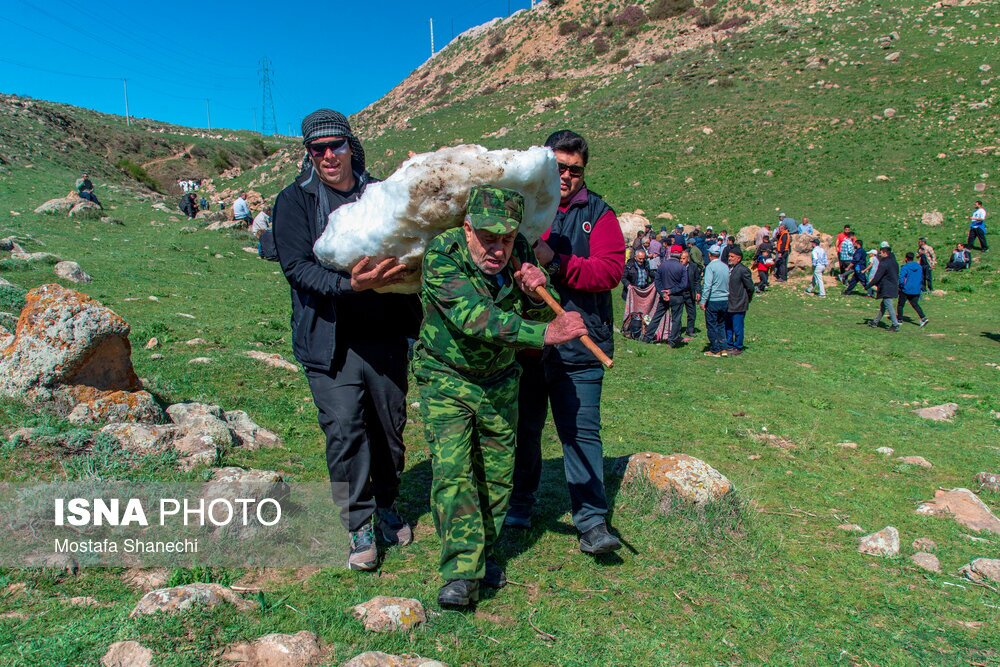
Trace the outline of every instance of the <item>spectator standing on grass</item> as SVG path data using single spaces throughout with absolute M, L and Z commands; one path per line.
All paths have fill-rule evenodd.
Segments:
M 866 281 L 866 290 L 867 296 L 874 298 L 875 294 L 874 288 L 871 286 L 871 282 L 877 270 L 879 262 L 877 250 L 872 249 L 867 252 L 868 262 L 864 270 Z
M 982 201 L 977 200 L 975 203 L 975 208 L 970 218 L 969 236 L 966 245 L 969 250 L 974 249 L 974 244 L 977 239 L 980 244 L 980 250 L 984 252 L 989 250 L 986 239 L 986 223 L 985 225 L 986 213 Z
M 686 314 L 686 326 L 685 337 L 682 342 L 689 342 L 694 335 L 697 311 L 697 303 L 700 299 L 701 295 L 700 291 L 702 283 L 703 269 L 691 259 L 690 251 L 683 251 L 679 262 L 688 270 L 688 282 L 689 288 L 684 294 L 684 306 Z
M 604 453 L 601 435 L 601 401 L 605 368 L 577 339 L 564 345 L 546 347 L 543 354 L 521 358 L 523 373 L 519 386 L 516 464 L 510 507 L 506 525 L 528 529 L 542 470 L 541 438 L 549 406 L 562 447 L 563 467 L 580 551 L 596 555 L 621 549 L 621 541 L 608 530 L 610 507 L 604 483 Z M 560 201 L 553 223 L 534 247 L 538 264 L 546 268 L 564 310 L 581 314 L 591 338 L 609 357 L 614 354 L 612 289 L 620 283 L 624 267 L 624 243 L 619 221 L 611 206 L 586 186 L 584 177 L 589 161 L 589 147 L 584 137 L 567 129 L 552 133 L 544 142 L 557 159 L 560 181 Z
M 842 283 L 846 283 L 849 277 L 850 268 L 854 255 L 856 235 L 852 230 L 841 242 L 837 249 L 839 265 L 839 273 L 838 278 Z
M 270 206 L 265 205 L 262 211 L 255 216 L 250 230 L 258 240 L 263 233 L 271 228 L 271 214 L 272 210 Z
M 817 286 L 818 296 L 825 298 L 826 294 L 825 286 L 823 278 L 824 273 L 829 264 L 829 261 L 826 252 L 820 244 L 820 238 L 812 238 L 813 248 L 811 252 L 811 262 L 813 270 L 812 281 L 809 288 L 805 289 L 807 293 L 813 293 L 813 286 Z
M 94 186 L 92 182 L 89 178 L 88 173 L 84 172 L 76 182 L 75 186 L 79 197 L 89 201 L 97 205 L 103 209 L 103 206 L 94 194 Z
M 894 301 L 899 297 L 899 265 L 891 251 L 891 247 L 884 241 L 879 250 L 879 265 L 872 280 L 871 285 L 876 291 L 880 304 L 878 317 L 868 323 L 870 327 L 877 328 L 883 316 L 888 312 L 891 320 L 891 332 L 898 332 L 900 327 L 897 316 Z
M 302 122 L 303 143 L 310 157 L 310 166 L 279 194 L 275 203 L 272 232 L 280 266 L 291 288 L 293 353 L 304 368 L 325 440 L 326 464 L 342 524 L 350 533 L 348 564 L 351 569 L 373 571 L 379 563 L 376 529 L 386 544 L 410 544 L 414 532 L 396 509 L 405 451 L 403 438 L 406 416 L 408 338 L 416 338 L 421 310 L 418 295 L 391 294 L 375 291 L 401 281 L 407 268 L 391 256 L 376 263 L 365 257 L 349 270 L 325 268 L 316 258 L 312 248 L 324 230 L 330 212 L 362 197 L 373 178 L 367 173 L 364 150 L 343 114 L 322 108 L 308 115 Z
M 945 270 L 952 271 L 959 271 L 967 269 L 971 266 L 971 254 L 962 243 L 958 243 L 952 254 L 951 259 L 947 265 Z
M 707 242 L 707 234 L 711 233 L 711 226 L 709 226 L 704 234 L 699 230 L 695 230 L 694 237 L 695 245 L 700 252 L 702 259 L 700 265 L 704 270 L 705 261 L 707 258 L 707 249 L 711 246 Z
M 726 315 L 725 326 L 727 351 L 730 356 L 737 356 L 743 353 L 744 345 L 744 334 L 745 318 L 755 290 L 750 270 L 742 264 L 743 255 L 741 249 L 737 248 L 732 249 L 729 255 L 729 265 L 730 269 L 729 282 L 728 309 Z
M 809 221 L 808 217 L 803 217 L 802 222 L 799 226 L 799 233 L 806 235 L 815 235 L 815 230 L 813 226 Z
M 662 318 L 669 315 L 670 325 L 667 343 L 672 348 L 678 347 L 681 335 L 681 321 L 684 309 L 685 293 L 690 292 L 689 276 L 687 268 L 680 261 L 681 252 L 680 246 L 672 246 L 668 258 L 662 263 L 656 272 L 655 280 L 656 290 L 660 298 L 642 342 L 652 343 L 654 334 L 659 327 Z
M 779 225 L 775 232 L 775 237 L 774 241 L 775 249 L 775 280 L 784 283 L 787 279 L 787 267 L 791 245 L 790 233 L 785 226 Z
M 234 221 L 242 221 L 249 227 L 253 221 L 253 217 L 245 197 L 246 196 L 245 192 L 240 192 L 232 207 L 233 211 L 233 217 Z
M 684 232 L 683 224 L 682 226 L 679 222 L 675 227 L 673 235 L 674 237 L 674 244 L 679 245 L 683 248 L 687 246 L 687 236 Z
M 863 288 L 867 289 L 867 281 L 865 271 L 865 267 L 867 263 L 867 253 L 863 246 L 863 241 L 857 238 L 854 243 L 855 246 L 851 261 L 848 267 L 850 274 L 846 287 L 843 293 L 847 295 L 851 294 L 857 285 L 861 284 Z
M 754 260 L 754 267 L 758 274 L 759 281 L 757 285 L 757 291 L 764 293 L 768 287 L 769 277 L 769 273 L 774 263 L 769 247 L 762 244 L 758 250 L 757 254 Z
M 720 260 L 722 249 L 717 245 L 713 245 L 709 250 L 710 261 L 705 271 L 700 301 L 701 308 L 705 313 L 707 330 L 710 350 L 704 352 L 705 356 L 716 357 L 728 356 L 726 345 L 725 321 L 729 305 L 729 267 Z
M 631 249 L 633 253 L 643 248 L 643 242 L 645 235 L 643 230 L 637 231 L 635 239 L 631 242 Z
M 203 210 L 208 211 L 209 209 L 209 203 L 207 199 L 203 196 L 201 196 L 199 204 L 200 209 Z
M 652 271 L 649 265 L 645 250 L 641 249 L 634 253 L 633 257 L 626 263 L 624 270 L 622 281 L 622 300 L 627 299 L 628 286 L 633 286 L 637 289 L 643 289 L 653 282 Z
M 901 321 L 905 305 L 909 303 L 920 318 L 919 326 L 924 327 L 928 321 L 919 303 L 922 289 L 923 272 L 919 263 L 915 261 L 914 253 L 910 252 L 905 255 L 906 263 L 900 268 L 899 281 L 899 294 L 896 309 L 897 321 Z
M 704 255 L 697 243 L 698 237 L 690 236 L 687 240 L 687 251 L 690 261 L 698 266 L 700 270 L 704 270 Z
M 936 265 L 936 254 L 932 246 L 929 245 L 925 237 L 921 237 L 918 241 L 918 251 L 917 251 L 922 272 L 922 291 L 933 291 L 933 277 L 932 272 Z

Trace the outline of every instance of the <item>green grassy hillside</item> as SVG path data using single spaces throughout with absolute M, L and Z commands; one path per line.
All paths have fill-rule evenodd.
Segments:
M 115 571 L 85 570 L 77 577 L 13 570 L 0 571 L 0 664 L 96 664 L 112 642 L 133 639 L 153 649 L 157 665 L 219 664 L 223 646 L 272 632 L 312 630 L 329 646 L 333 665 L 365 650 L 418 654 L 454 665 L 881 664 L 1000 665 L 1000 593 L 962 580 L 957 570 L 975 557 L 1000 558 L 1000 538 L 913 512 L 939 488 L 972 487 L 978 471 L 1000 472 L 1000 325 L 998 263 L 993 250 L 962 275 L 935 275 L 943 294 L 922 300 L 931 321 L 923 330 L 907 322 L 898 335 L 864 326 L 876 306 L 862 297 L 809 298 L 793 283 L 754 300 L 747 320 L 747 354 L 723 360 L 702 357 L 703 324 L 694 344 L 675 350 L 617 339 L 616 365 L 604 384 L 603 427 L 615 526 L 629 545 L 618 560 L 594 561 L 577 552 L 556 433 L 546 428 L 541 516 L 533 531 L 505 535 L 501 554 L 513 583 L 468 613 L 435 613 L 411 635 L 367 635 L 344 609 L 378 595 L 413 596 L 435 611 L 437 547 L 429 510 L 430 464 L 419 422 L 407 427 L 408 454 L 401 508 L 419 522 L 414 546 L 390 551 L 379 574 L 367 575 L 332 569 L 262 586 L 263 612 L 200 611 L 169 618 L 128 619 L 139 596 Z M 984 2 L 938 9 L 927 2 L 863 0 L 752 27 L 722 41 L 618 74 L 528 83 L 437 107 L 365 143 L 373 172 L 385 177 L 407 154 L 463 142 L 514 148 L 540 143 L 551 130 L 570 126 L 586 135 L 593 146 L 587 182 L 619 211 L 671 212 L 680 222 L 736 228 L 773 219 L 777 208 L 831 233 L 848 221 L 869 241 L 885 239 L 904 252 L 924 233 L 943 258 L 968 227 L 965 218 L 977 197 L 995 217 L 1000 123 L 996 114 L 1000 4 Z M 131 322 L 136 371 L 162 401 L 201 400 L 244 411 L 285 438 L 286 448 L 228 454 L 222 463 L 283 471 L 292 480 L 322 480 L 326 474 L 322 438 L 303 375 L 262 366 L 243 354 L 258 349 L 291 358 L 288 287 L 276 266 L 243 251 L 247 235 L 183 230 L 110 169 L 105 204 L 124 226 L 35 215 L 29 211 L 47 198 L 62 195 L 95 152 L 71 146 L 64 162 L 45 149 L 68 135 L 18 118 L 17 140 L 31 149 L 2 147 L 0 237 L 16 235 L 28 251 L 44 250 L 79 262 L 95 281 L 80 287 Z M 639 451 L 683 452 L 705 460 L 732 480 L 737 492 L 730 503 L 663 511 L 650 488 L 618 485 L 610 460 Z M 19 446 L 12 439 L 0 448 L 0 479 L 9 482 L 86 474 L 202 480 L 203 471 L 176 473 L 160 458 L 125 463 L 98 451 L 63 457 L 42 445 Z M 274 173 L 259 191 L 270 197 L 296 173 L 297 152 L 290 149 L 218 187 L 243 186 Z M 901 557 L 880 560 L 857 553 L 857 534 L 837 529 L 843 523 L 857 523 L 868 533 L 893 524 L 901 533 Z M 7 429 L 40 425 L 65 435 L 72 428 L 54 416 L 0 401 L 0 423 Z M 25 288 L 56 281 L 50 266 L 1 260 L 0 276 Z M 909 561 L 916 537 L 934 539 L 943 572 L 927 573 Z M 241 580 L 243 570 L 176 570 L 171 582 Z M 960 406 L 953 422 L 930 423 L 911 413 L 915 407 L 949 401 Z M 167 146 L 140 144 L 126 155 L 167 155 L 195 139 L 179 135 Z M 907 465 L 874 452 L 883 445 L 930 460 L 932 469 Z M 942 226 L 923 226 L 919 216 L 934 209 L 945 214 Z M 72 596 L 91 596 L 104 606 L 86 609 L 68 604 Z M 230 154 L 250 155 L 250 143 L 239 134 Z M 1000 495 L 983 491 L 981 499 L 1000 514 Z M 138 133 L 109 125 L 108 142 Z M 193 357 L 211 357 L 209 365 L 188 365 Z M 161 348 L 142 349 L 153 335 Z

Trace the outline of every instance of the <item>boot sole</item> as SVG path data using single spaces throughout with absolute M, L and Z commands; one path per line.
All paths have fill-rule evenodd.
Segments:
M 621 543 L 611 544 L 599 547 L 595 547 L 581 542 L 579 547 L 581 552 L 593 555 L 598 555 L 612 553 L 620 549 L 622 545 Z

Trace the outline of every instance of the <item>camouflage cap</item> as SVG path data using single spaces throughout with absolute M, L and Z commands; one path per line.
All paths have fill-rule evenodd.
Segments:
M 524 206 L 524 197 L 516 191 L 485 185 L 472 188 L 467 209 L 467 216 L 473 229 L 498 234 L 506 234 L 516 230 L 522 221 Z

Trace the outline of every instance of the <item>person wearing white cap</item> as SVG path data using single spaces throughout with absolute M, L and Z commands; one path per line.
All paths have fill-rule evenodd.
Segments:
M 705 270 L 702 294 L 700 301 L 701 308 L 705 312 L 707 332 L 711 349 L 705 352 L 705 356 L 716 357 L 728 356 L 726 349 L 726 342 L 725 323 L 729 305 L 729 284 L 730 268 L 719 259 L 722 251 L 719 245 L 714 245 L 709 248 L 708 253 L 711 260 Z
M 808 293 L 813 293 L 813 286 L 818 286 L 818 295 L 824 299 L 826 295 L 825 286 L 823 280 L 823 275 L 829 263 L 825 249 L 820 244 L 820 238 L 812 238 L 813 249 L 811 255 L 811 259 L 813 270 L 813 276 L 811 286 L 805 290 Z

